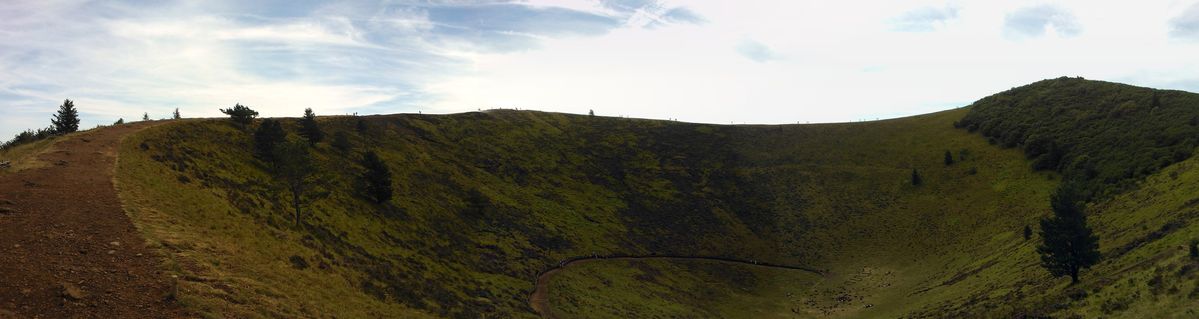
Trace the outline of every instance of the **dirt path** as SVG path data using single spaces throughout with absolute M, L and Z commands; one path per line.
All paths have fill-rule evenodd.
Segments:
M 159 269 L 160 262 L 144 245 L 143 239 L 122 210 L 113 182 L 114 165 L 119 141 L 126 135 L 155 124 L 137 123 L 100 129 L 64 138 L 38 157 L 50 165 L 0 176 L 0 319 L 15 318 L 175 318 L 187 316 L 168 294 L 174 285 Z
M 716 262 L 772 268 L 805 271 L 825 275 L 823 271 L 805 267 L 783 265 L 747 260 L 717 257 L 691 256 L 669 256 L 656 255 L 652 256 L 618 256 L 596 257 L 580 257 L 568 259 L 559 263 L 558 265 L 543 272 L 537 276 L 534 292 L 529 297 L 530 307 L 543 318 L 557 318 L 551 313 L 549 302 L 549 284 L 552 277 L 567 267 L 579 265 L 592 262 L 609 261 L 663 260 L 672 261 L 701 261 Z

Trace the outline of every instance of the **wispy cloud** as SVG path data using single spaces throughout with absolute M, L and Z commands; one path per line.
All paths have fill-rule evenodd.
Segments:
M 1017 9 L 1006 16 L 1004 25 L 1005 31 L 1009 36 L 1018 37 L 1040 37 L 1050 30 L 1060 36 L 1067 37 L 1075 36 L 1082 32 L 1082 27 L 1078 22 L 1074 15 L 1065 9 L 1054 5 L 1040 5 Z
M 760 42 L 748 38 L 742 40 L 740 44 L 737 45 L 736 50 L 743 56 L 753 61 L 762 63 L 771 61 L 779 58 L 775 52 L 771 48 Z
M 1199 3 L 1195 3 L 1190 6 L 1180 14 L 1169 21 L 1170 29 L 1170 35 L 1174 37 L 1179 38 L 1195 40 L 1199 40 Z
M 948 21 L 958 17 L 958 8 L 951 6 L 938 7 L 932 6 L 926 6 L 913 9 L 902 14 L 892 20 L 892 28 L 897 31 L 912 32 L 924 32 L 933 31 L 937 28 L 944 25 Z

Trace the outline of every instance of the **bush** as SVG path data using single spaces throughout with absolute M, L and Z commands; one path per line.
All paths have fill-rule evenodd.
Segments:
M 17 134 L 13 139 L 3 143 L 0 143 L 0 150 L 8 149 L 14 147 L 24 144 L 33 142 L 51 137 L 55 134 L 55 130 L 52 126 L 47 128 L 45 128 L 34 130 L 27 130 Z
M 918 171 L 919 170 L 913 169 L 911 175 L 911 184 L 914 186 L 918 186 L 922 185 L 922 178 Z

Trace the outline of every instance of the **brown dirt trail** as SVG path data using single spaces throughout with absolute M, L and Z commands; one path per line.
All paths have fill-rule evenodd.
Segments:
M 173 299 L 173 282 L 160 268 L 161 260 L 144 246 L 144 240 L 123 211 L 113 183 L 114 166 L 119 142 L 125 135 L 152 126 L 156 123 L 137 123 L 99 129 L 65 137 L 37 158 L 47 166 L 0 175 L 0 319 L 11 318 L 175 318 L 188 316 Z

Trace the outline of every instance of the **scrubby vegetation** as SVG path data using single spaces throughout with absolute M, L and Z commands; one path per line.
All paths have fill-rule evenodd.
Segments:
M 1056 172 L 1030 169 L 1044 157 L 1099 163 L 1095 176 L 1110 176 L 1107 168 L 1132 163 L 1098 151 L 1120 149 L 1082 136 L 1093 123 L 1039 142 L 1047 151 L 1029 159 L 1019 151 L 987 145 L 997 132 L 982 136 L 952 127 L 1013 121 L 990 109 L 998 97 L 987 97 L 972 107 L 916 117 L 867 123 L 765 126 L 728 126 L 511 111 L 434 116 L 316 117 L 316 122 L 333 141 L 306 146 L 326 193 L 304 206 L 304 227 L 294 227 L 292 193 L 280 185 L 270 165 L 256 157 L 257 134 L 226 121 L 180 121 L 145 130 L 123 142 L 118 176 L 131 215 L 150 240 L 167 252 L 181 281 L 180 300 L 198 311 L 240 317 L 260 315 L 287 317 L 535 317 L 526 301 L 536 274 L 564 258 L 602 254 L 679 254 L 734 257 L 824 269 L 829 275 L 816 278 L 727 266 L 650 262 L 630 267 L 599 262 L 564 271 L 550 297 L 564 313 L 604 317 L 655 316 L 741 316 L 757 318 L 801 316 L 894 317 L 1182 316 L 1192 309 L 1196 272 L 1184 246 L 1199 233 L 1191 219 L 1199 216 L 1199 162 L 1190 158 L 1145 175 L 1122 190 L 1097 192 L 1095 179 L 1079 179 L 1090 203 L 1083 205 L 1104 259 L 1089 269 L 1086 280 L 1070 287 L 1038 266 L 1037 241 L 1026 240 L 1032 224 L 1050 212 L 1050 193 L 1077 171 L 1050 165 Z M 392 199 L 383 201 L 362 191 L 372 162 L 363 159 L 371 151 L 391 174 Z M 1049 92 L 1065 84 L 1049 81 L 999 94 L 1057 101 Z M 1162 108 L 1193 97 L 1162 91 L 1158 99 Z M 1123 94 L 1087 95 L 1076 104 L 1102 103 Z M 273 120 L 282 132 L 299 132 L 302 123 Z M 1154 135 L 1131 125 L 1124 133 L 1136 137 Z M 714 290 L 687 291 L 699 279 Z M 739 312 L 746 304 L 772 313 Z M 772 285 L 769 279 L 792 278 L 791 284 Z M 1084 81 L 1079 86 L 1124 87 Z
M 1105 198 L 1133 187 L 1136 182 L 1171 164 L 1190 158 L 1199 139 L 1199 96 L 1190 93 L 1137 87 L 1121 84 L 1083 80 L 1078 78 L 1060 78 L 1035 83 L 984 98 L 970 106 L 971 111 L 955 125 L 980 133 L 1003 147 L 1020 147 L 1032 161 L 1032 168 L 1059 171 L 1068 179 L 1078 180 L 1085 198 Z

